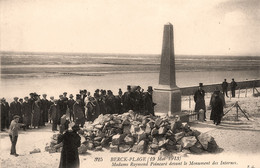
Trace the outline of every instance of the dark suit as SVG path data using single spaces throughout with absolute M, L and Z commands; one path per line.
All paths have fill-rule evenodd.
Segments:
M 195 105 L 195 112 L 199 112 L 200 109 L 203 109 L 204 111 L 204 120 L 206 117 L 206 111 L 205 98 L 204 100 L 205 95 L 205 91 L 203 90 L 197 90 L 194 95 L 194 100 L 196 104 Z
M 10 117 L 12 118 L 16 115 L 20 116 L 21 117 L 22 117 L 21 108 L 21 104 L 18 102 L 12 102 L 10 105 L 10 112 L 11 116 Z
M 60 118 L 59 113 L 60 115 L 60 110 L 58 105 L 52 104 L 50 107 L 49 111 L 50 117 L 53 123 L 52 124 L 52 131 L 58 130 L 57 129 L 58 119 Z
M 9 128 L 10 121 L 9 120 L 9 105 L 6 101 L 5 103 L 1 103 L 1 129 Z
M 70 116 L 70 120 L 72 120 L 72 118 L 74 122 L 73 106 L 75 102 L 75 100 L 73 99 L 69 99 L 68 101 L 68 105 Z
M 144 98 L 145 112 L 146 110 L 147 114 L 151 114 L 154 115 L 154 109 L 155 103 L 153 102 L 152 93 L 151 95 L 148 91 L 147 94 L 146 92 Z
M 232 97 L 235 97 L 235 92 L 237 85 L 238 84 L 234 81 L 233 80 L 230 84 L 231 91 L 232 93 Z
M 76 102 L 73 106 L 73 111 L 75 119 L 75 124 L 77 125 L 81 125 L 82 128 L 85 122 L 84 113 L 84 112 L 82 108 L 81 104 L 80 104 Z
M 224 81 L 222 84 L 222 88 L 224 96 L 226 93 L 227 98 L 228 96 L 227 92 L 228 88 L 228 83 Z

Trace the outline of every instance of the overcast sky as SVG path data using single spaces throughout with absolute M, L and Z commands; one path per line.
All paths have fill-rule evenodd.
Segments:
M 173 24 L 174 28 L 175 54 L 234 55 L 260 55 L 260 0 L 0 0 L 0 51 L 32 51 L 55 52 L 80 52 L 103 53 L 126 53 L 157 54 L 161 54 L 163 31 L 163 25 L 169 22 Z

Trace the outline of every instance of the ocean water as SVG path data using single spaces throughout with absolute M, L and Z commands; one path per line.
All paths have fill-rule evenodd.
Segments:
M 1 69 L 0 96 L 7 98 L 10 102 L 14 96 L 23 97 L 32 92 L 36 92 L 40 94 L 46 93 L 48 96 L 54 96 L 58 99 L 58 95 L 65 91 L 72 94 L 77 94 L 80 89 L 86 89 L 92 93 L 98 88 L 103 89 L 112 90 L 114 94 L 117 94 L 119 88 L 126 90 L 127 85 L 139 85 L 146 91 L 148 86 L 157 87 L 159 77 L 160 57 L 157 55 L 148 56 L 150 55 L 101 55 L 97 54 L 91 55 L 56 54 L 56 55 L 45 53 L 37 54 L 1 53 Z M 176 56 L 176 83 L 178 87 L 196 86 L 200 83 L 209 84 L 221 83 L 225 77 L 229 83 L 233 77 L 237 81 L 243 81 L 247 80 L 260 79 L 260 57 L 245 57 L 193 56 Z

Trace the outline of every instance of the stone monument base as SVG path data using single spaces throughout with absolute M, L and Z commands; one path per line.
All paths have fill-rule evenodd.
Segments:
M 178 87 L 172 88 L 164 88 L 159 86 L 159 88 L 155 88 L 153 92 L 153 102 L 156 103 L 155 110 L 155 115 L 163 116 L 168 114 L 170 116 L 174 115 L 181 112 L 181 92 L 179 88 Z

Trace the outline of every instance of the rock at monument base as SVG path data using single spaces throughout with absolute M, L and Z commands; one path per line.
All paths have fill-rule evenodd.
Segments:
M 124 138 L 124 142 L 128 145 L 133 145 L 134 143 L 134 137 L 130 135 L 129 135 Z
M 175 141 L 177 142 L 183 138 L 185 134 L 182 132 L 174 134 Z
M 131 126 L 130 125 L 127 125 L 123 126 L 123 134 L 127 134 L 125 135 L 131 134 L 131 130 L 130 132 Z
M 153 128 L 151 132 L 151 135 L 154 136 L 158 134 L 158 129 L 157 128 Z
M 204 152 L 202 145 L 198 142 L 195 142 L 197 143 L 193 146 L 188 149 L 192 152 L 190 153 L 194 153 L 199 154 Z
M 94 149 L 94 145 L 93 142 L 90 142 L 86 145 L 88 150 L 93 150 Z
M 101 142 L 101 146 L 103 147 L 107 147 L 108 146 L 110 141 L 111 141 L 112 138 L 110 137 L 106 137 L 102 139 Z
M 112 138 L 112 145 L 118 145 L 122 142 L 123 138 L 122 140 L 123 136 L 119 134 L 116 135 L 115 134 Z
M 83 144 L 81 144 L 81 145 L 78 149 L 78 153 L 81 154 L 83 154 L 87 152 L 87 146 Z
M 178 152 L 182 152 L 183 147 L 180 145 L 176 145 L 176 151 Z
M 196 137 L 194 136 L 190 136 L 188 137 L 184 137 L 180 140 L 181 144 L 183 147 L 184 148 L 189 148 L 193 146 L 193 144 L 194 146 L 197 141 Z
M 123 152 L 121 153 L 125 152 L 130 151 L 128 150 L 132 147 L 129 145 L 119 145 L 119 152 Z
M 94 141 L 101 141 L 102 139 L 102 137 L 96 137 L 95 136 Z
M 166 137 L 162 137 L 158 139 L 159 143 L 158 142 L 159 148 L 160 148 L 164 146 L 167 142 L 165 138 Z
M 148 124 L 145 129 L 145 133 L 148 134 L 150 134 L 152 129 L 151 128 Z
M 218 149 L 219 148 L 215 140 L 214 139 L 213 137 L 212 140 L 208 143 L 208 147 L 207 151 L 211 153 L 216 152 Z
M 164 135 L 165 134 L 167 130 L 166 127 L 160 127 L 158 131 L 159 136 L 160 135 Z
M 101 151 L 102 150 L 102 146 L 97 146 L 95 149 L 95 151 Z
M 168 157 L 172 155 L 173 154 L 169 151 L 165 149 L 161 149 L 163 150 L 160 150 L 160 156 Z
M 212 141 L 213 137 L 205 133 L 201 133 L 197 138 L 198 138 L 198 140 L 205 150 L 209 149 L 208 148 L 208 143 Z
M 119 152 L 119 150 L 118 145 L 112 145 L 111 143 L 110 148 L 110 152 Z
M 143 140 L 139 142 L 136 148 L 136 152 L 141 154 L 145 153 L 145 149 L 147 148 L 147 143 Z
M 146 139 L 147 137 L 146 133 L 142 131 L 140 131 L 140 133 L 139 131 L 137 135 L 138 135 L 137 141 L 138 139 L 138 143 L 139 142 Z

